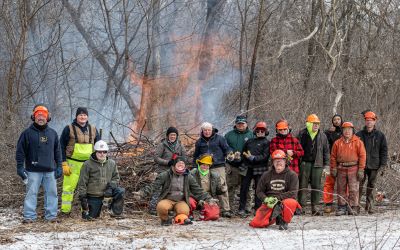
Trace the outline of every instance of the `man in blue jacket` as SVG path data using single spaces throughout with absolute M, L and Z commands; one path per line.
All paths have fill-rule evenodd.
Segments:
M 41 186 L 43 186 L 45 193 L 44 205 L 45 211 L 45 221 L 56 222 L 58 201 L 57 192 L 57 186 L 56 179 L 62 177 L 62 164 L 60 146 L 57 133 L 54 129 L 48 127 L 48 123 L 51 119 L 47 108 L 43 105 L 35 105 L 31 118 L 34 122 L 31 126 L 22 132 L 18 141 L 16 155 L 17 169 L 17 173 L 23 180 L 26 185 L 26 194 L 24 202 L 23 214 L 24 218 L 23 223 L 31 223 L 37 220 L 36 208 L 37 204 L 37 195 Z

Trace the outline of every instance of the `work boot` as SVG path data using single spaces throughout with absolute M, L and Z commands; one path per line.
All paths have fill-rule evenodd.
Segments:
M 244 210 L 239 210 L 237 214 L 239 216 L 242 218 L 244 218 L 248 217 L 248 213 Z
M 329 214 L 333 212 L 332 205 L 330 202 L 328 205 L 328 203 L 325 205 L 324 212 L 325 213 Z
M 53 219 L 46 219 L 45 221 L 49 223 L 60 223 L 61 221 L 60 220 L 56 218 L 51 218 Z
M 231 218 L 233 216 L 231 212 L 232 211 L 225 211 L 221 213 L 221 216 L 227 218 Z
M 181 225 L 192 225 L 193 223 L 189 218 L 187 219 L 185 219 L 183 224 Z
M 148 212 L 150 215 L 157 216 L 157 211 L 154 209 L 149 209 Z
M 338 208 L 335 215 L 338 216 L 346 215 L 347 213 L 347 207 L 345 206 L 338 206 Z
M 279 217 L 276 217 L 276 222 L 275 224 L 279 226 L 279 230 L 287 230 L 288 228 L 288 223 L 284 222 L 281 216 L 277 216 Z
M 161 220 L 161 226 L 171 226 L 172 225 L 172 221 L 169 217 L 167 220 Z
M 31 219 L 23 219 L 22 222 L 24 224 L 31 224 L 35 222 L 35 220 Z

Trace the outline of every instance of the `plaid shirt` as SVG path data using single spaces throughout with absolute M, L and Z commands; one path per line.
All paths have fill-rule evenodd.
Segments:
M 294 159 L 290 160 L 289 168 L 298 174 L 299 174 L 299 165 L 300 159 L 304 154 L 304 152 L 300 143 L 298 139 L 294 137 L 289 133 L 287 136 L 278 135 L 271 140 L 270 145 L 270 154 L 272 154 L 275 150 L 280 149 L 287 153 L 287 150 L 293 150 L 293 158 Z

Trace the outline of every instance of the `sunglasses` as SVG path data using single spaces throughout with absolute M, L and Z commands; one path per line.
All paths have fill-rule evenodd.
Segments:
M 265 130 L 256 130 L 256 133 L 265 133 Z
M 103 154 L 107 154 L 109 152 L 107 151 L 96 151 L 96 153 Z

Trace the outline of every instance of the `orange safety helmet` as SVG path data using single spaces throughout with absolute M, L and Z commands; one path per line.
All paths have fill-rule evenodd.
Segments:
M 35 120 L 35 116 L 40 113 L 44 115 L 46 118 L 48 123 L 51 119 L 50 114 L 47 108 L 47 107 L 42 104 L 37 104 L 39 105 L 35 105 L 35 106 L 32 113 L 31 118 L 32 122 L 33 121 Z
M 278 149 L 274 151 L 271 156 L 273 160 L 276 159 L 286 159 L 286 155 L 284 151 L 279 149 Z
M 370 119 L 377 120 L 377 117 L 375 113 L 371 111 L 369 111 L 364 114 L 364 118 L 365 120 Z
M 342 124 L 342 128 L 354 128 L 354 126 L 352 122 L 345 122 Z
M 320 123 L 320 121 L 317 115 L 315 114 L 311 114 L 307 117 L 306 122 L 315 123 Z
M 288 129 L 289 127 L 289 125 L 287 121 L 285 120 L 279 120 L 276 124 L 276 129 L 279 130 Z
M 257 122 L 253 129 L 254 131 L 258 129 L 262 129 L 267 130 L 267 126 L 266 122 L 262 121 L 258 121 L 260 122 Z
M 187 221 L 188 217 L 188 216 L 184 214 L 178 214 L 175 218 L 175 224 L 183 225 L 186 219 Z

